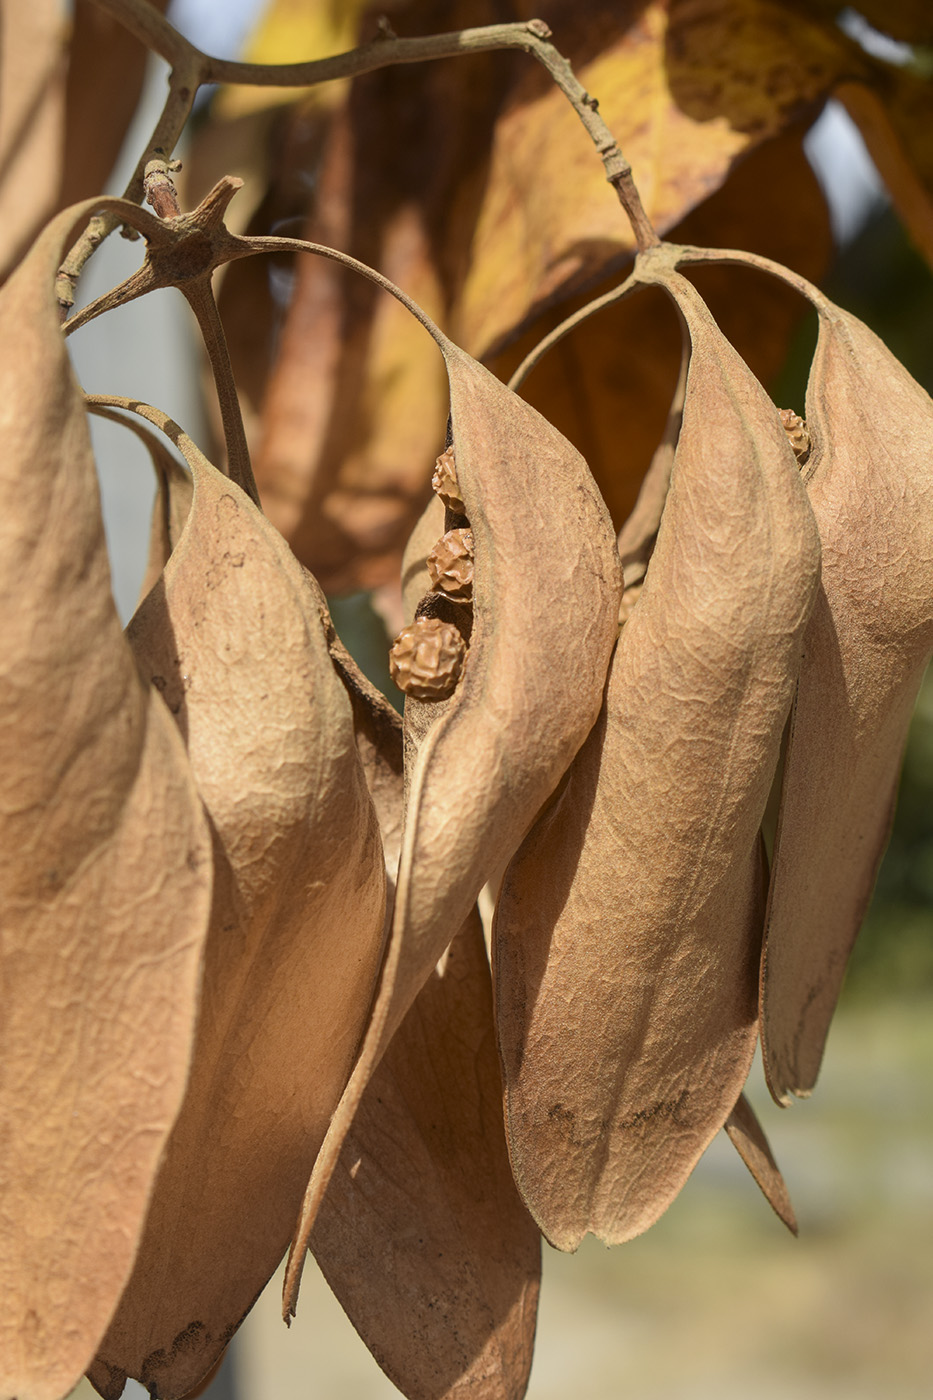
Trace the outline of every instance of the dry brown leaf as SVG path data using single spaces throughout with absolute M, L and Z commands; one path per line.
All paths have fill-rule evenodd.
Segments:
M 526 1388 L 531 1361 L 540 1268 L 539 1234 L 515 1191 L 506 1149 L 488 967 L 481 925 L 475 911 L 417 997 L 370 1082 L 352 1124 L 311 1237 L 311 1250 L 362 1338 L 389 1377 L 410 1400 L 453 1400 L 468 1396 L 491 1400 L 520 1400 Z
M 930 470 L 933 402 L 875 335 L 859 321 L 813 292 L 820 318 L 819 340 L 808 383 L 806 416 L 813 446 L 805 472 L 823 548 L 822 583 L 806 638 L 785 769 L 762 970 L 762 1043 L 768 1084 L 780 1103 L 812 1091 L 850 950 L 867 907 L 890 828 L 903 749 L 913 705 L 933 644 L 933 481 Z
M 102 1395 L 116 1398 L 131 1375 L 168 1400 L 186 1394 L 212 1366 L 283 1255 L 319 1144 L 350 1071 L 373 992 L 383 941 L 385 881 L 378 830 L 355 747 L 350 703 L 330 659 L 322 596 L 281 539 L 244 493 L 215 470 L 165 416 L 138 405 L 151 420 L 166 427 L 187 458 L 195 481 L 189 521 L 158 585 L 148 594 L 127 631 L 138 660 L 175 715 L 215 834 L 215 895 L 194 1061 L 186 1098 L 160 1171 L 133 1275 L 89 1374 Z
M 929 263 L 933 266 L 933 141 L 930 136 L 933 125 L 933 81 L 906 71 L 884 69 L 876 64 L 876 88 L 854 82 L 841 83 L 834 92 L 858 127 L 871 157 L 911 238 Z
M 540 9 L 583 84 L 599 98 L 600 111 L 630 162 L 647 214 L 660 234 L 666 234 L 723 182 L 740 156 L 797 122 L 804 108 L 816 109 L 840 74 L 860 71 L 860 52 L 844 36 L 800 16 L 792 23 L 785 9 L 769 0 L 660 0 L 620 7 L 616 0 L 582 6 L 562 2 Z M 606 194 L 604 173 L 589 151 L 576 114 L 544 73 L 526 64 L 495 127 L 489 175 L 473 238 L 469 270 L 451 322 L 453 335 L 475 354 L 487 354 L 545 307 L 556 294 L 563 298 L 622 262 L 635 248 L 619 207 Z
M 0 1039 L 0 1389 L 3 1400 L 57 1400 L 74 1387 L 93 1354 L 131 1269 L 156 1169 L 185 1091 L 211 897 L 211 838 L 181 741 L 163 702 L 141 679 L 114 608 L 96 477 L 81 392 L 68 365 L 52 290 L 54 274 L 76 220 L 72 210 L 54 220 L 0 294 L 5 339 L 0 360 L 0 431 L 4 505 L 0 518 L 0 594 L 4 601 L 4 642 L 0 672 L 0 812 L 0 914 L 4 992 Z
M 778 1217 L 794 1235 L 798 1234 L 797 1220 L 785 1181 L 775 1161 L 765 1134 L 747 1098 L 741 1094 L 724 1126 L 727 1134 L 768 1202 Z
M 583 459 L 544 419 L 463 352 L 438 334 L 450 381 L 452 427 L 458 479 L 476 543 L 472 642 L 461 682 L 423 741 L 411 774 L 394 922 L 372 1020 L 354 1073 L 314 1170 L 293 1246 L 286 1283 L 286 1308 L 293 1308 L 306 1241 L 341 1144 L 368 1078 L 454 932 L 461 926 L 492 869 L 515 848 L 535 814 L 557 784 L 595 720 L 617 624 L 621 575 L 612 527 Z M 573 664 L 560 668 L 555 659 L 571 655 Z
M 670 269 L 668 249 L 642 261 L 641 275 L 666 286 L 688 320 L 692 349 L 683 421 L 667 504 L 642 593 L 621 635 L 610 672 L 603 712 L 556 801 L 535 825 L 506 874 L 495 919 L 496 997 L 511 1159 L 519 1189 L 549 1241 L 574 1250 L 588 1229 L 607 1242 L 620 1242 L 647 1228 L 673 1199 L 705 1147 L 731 1112 L 749 1069 L 756 1039 L 757 972 L 764 894 L 759 829 L 778 755 L 803 633 L 818 578 L 819 547 L 813 517 L 777 412 L 741 359 L 721 336 L 694 289 Z
M 441 498 L 434 493 L 418 520 L 406 545 L 402 561 L 401 577 L 403 613 L 407 623 L 412 622 L 420 600 L 431 590 L 431 581 L 426 561 L 428 553 L 445 531 L 445 507 Z

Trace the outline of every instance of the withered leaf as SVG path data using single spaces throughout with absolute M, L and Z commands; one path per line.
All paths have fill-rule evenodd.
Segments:
M 674 1198 L 706 1145 L 728 1117 L 747 1076 L 756 1039 L 757 974 L 764 895 L 759 829 L 777 759 L 805 626 L 818 578 L 819 550 L 815 524 L 777 413 L 741 359 L 722 337 L 694 289 L 670 269 L 663 249 L 642 263 L 641 276 L 661 283 L 674 297 L 688 324 L 692 346 L 683 419 L 667 503 L 643 591 L 622 631 L 610 671 L 603 711 L 555 802 L 532 829 L 506 873 L 494 924 L 497 1015 L 505 1081 L 510 1154 L 519 1189 L 549 1241 L 573 1250 L 588 1230 L 611 1244 L 645 1230 Z
M 480 922 L 475 910 L 417 997 L 366 1088 L 310 1238 L 310 1246 L 324 1274 L 379 1364 L 409 1400 L 452 1400 L 471 1395 L 489 1400 L 519 1400 L 526 1388 L 531 1361 L 540 1268 L 539 1234 L 515 1191 L 506 1150 L 488 965 Z
M 808 386 L 806 414 L 812 445 L 806 479 L 823 546 L 822 583 L 807 632 L 785 768 L 762 969 L 762 1041 L 766 1074 L 774 1096 L 785 1103 L 790 1093 L 806 1096 L 814 1086 L 847 958 L 868 904 L 891 823 L 900 764 L 912 709 L 933 644 L 933 480 L 930 470 L 933 402 L 877 337 L 857 319 L 814 293 L 821 324 Z
M 621 575 L 611 524 L 583 459 L 543 418 L 457 347 L 435 332 L 447 363 L 457 475 L 476 543 L 472 641 L 460 685 L 423 740 L 411 773 L 393 927 L 372 1020 L 348 1089 L 315 1167 L 292 1250 L 286 1282 L 286 1307 L 293 1307 L 305 1243 L 342 1141 L 365 1084 L 412 1002 L 493 869 L 514 850 L 540 806 L 552 792 L 595 720 L 617 625 Z
M 53 276 L 76 223 L 72 210 L 54 219 L 0 294 L 4 336 L 0 365 L 0 459 L 4 504 L 0 517 L 0 588 L 4 620 L 0 683 L 0 904 L 3 994 L 0 1047 L 0 1393 L 4 1400 L 57 1400 L 72 1389 L 92 1357 L 131 1269 L 155 1173 L 182 1099 L 189 1065 L 211 895 L 210 834 L 181 740 L 162 700 L 140 676 L 114 608 L 96 477 L 82 396 L 68 363 L 52 293 Z
M 933 116 L 933 85 L 929 77 L 876 64 L 874 85 L 848 81 L 840 84 L 834 93 L 856 124 L 901 220 L 918 249 L 933 267 L 933 141 L 930 136 Z
M 175 425 L 144 405 L 137 410 L 168 430 L 191 466 L 195 490 L 189 520 L 159 582 L 143 602 L 127 631 L 138 660 L 175 715 L 215 834 L 215 886 L 200 1019 L 188 1092 L 161 1166 L 134 1271 L 89 1376 L 109 1400 L 131 1375 L 167 1400 L 185 1395 L 214 1363 L 283 1255 L 320 1141 L 346 1082 L 370 1004 L 383 941 L 385 876 L 377 826 L 355 747 L 350 703 L 329 656 L 323 597 L 280 537 L 243 492 L 214 469 Z
M 747 1098 L 741 1093 L 724 1126 L 727 1134 L 768 1202 L 778 1217 L 795 1236 L 798 1232 L 797 1221 L 785 1181 L 775 1161 L 765 1134 Z

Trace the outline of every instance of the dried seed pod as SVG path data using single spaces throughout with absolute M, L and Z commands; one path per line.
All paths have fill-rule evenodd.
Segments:
M 799 465 L 805 464 L 810 454 L 811 444 L 810 436 L 805 420 L 792 410 L 782 408 L 778 413 Z
M 549 1241 L 573 1250 L 588 1230 L 614 1244 L 645 1230 L 674 1199 L 703 1150 L 730 1115 L 749 1071 L 756 1039 L 757 983 L 765 883 L 759 836 L 818 577 L 819 543 L 807 495 L 773 404 L 717 328 L 694 288 L 661 264 L 655 279 L 672 293 L 688 322 L 692 345 L 683 417 L 669 493 L 642 592 L 618 640 L 601 715 L 554 803 L 536 822 L 506 873 L 495 916 L 495 983 L 512 1165 L 522 1194 Z
M 453 693 L 460 678 L 467 650 L 463 639 L 456 627 L 437 618 L 418 617 L 396 637 L 389 654 L 390 676 L 401 691 L 417 700 L 434 701 L 446 699 Z
M 356 748 L 350 701 L 331 661 L 324 598 L 275 529 L 240 489 L 207 462 L 182 431 L 155 410 L 136 404 L 136 411 L 166 430 L 189 461 L 195 489 L 189 517 L 157 587 L 148 594 L 126 631 L 137 660 L 177 717 L 215 840 L 215 883 L 211 925 L 204 958 L 203 998 L 187 1092 L 160 1166 L 133 1270 L 88 1374 L 106 1400 L 118 1397 L 128 1374 L 167 1400 L 186 1395 L 214 1364 L 286 1249 L 318 1147 L 348 1078 L 370 1006 L 385 930 L 385 873 L 381 841 Z
M 462 600 L 468 600 L 472 594 L 474 562 L 474 540 L 472 531 L 468 528 L 458 528 L 446 532 L 429 553 L 426 562 L 432 586 L 448 596 Z
M 783 779 L 762 970 L 762 1049 L 769 1086 L 780 1103 L 813 1089 L 846 962 L 869 901 L 892 820 L 900 764 L 914 702 L 933 647 L 933 402 L 875 335 L 858 320 L 812 292 L 821 321 L 807 392 L 807 419 L 814 446 L 805 476 L 823 547 L 822 583 L 806 638 Z
M 465 515 L 466 511 L 456 472 L 455 450 L 452 444 L 437 458 L 432 480 L 432 487 L 448 508 L 457 515 Z
M 540 1267 L 540 1235 L 518 1196 L 510 1171 L 503 1124 L 501 1080 L 496 1050 L 489 969 L 480 921 L 475 908 L 438 968 L 432 972 L 393 1039 L 364 1093 L 309 1241 L 311 1251 L 352 1322 L 385 1371 L 404 1395 L 424 1397 L 487 1397 L 491 1400 L 516 1400 L 525 1393 L 532 1356 Z M 371 1268 L 373 1258 L 391 1260 L 391 1270 Z
M 68 361 L 53 291 L 54 276 L 79 218 L 98 207 L 93 203 L 64 212 L 50 224 L 0 292 L 4 336 L 0 352 L 0 595 L 4 620 L 0 667 L 0 950 L 0 1183 L 0 1397 L 57 1400 L 79 1383 L 129 1277 L 155 1178 L 184 1096 L 195 1032 L 212 887 L 211 834 L 178 730 L 159 694 L 141 677 L 114 607 L 95 467 L 82 395 Z
M 616 630 L 622 575 L 611 521 L 583 458 L 543 417 L 431 326 L 447 364 L 460 495 L 477 543 L 470 660 L 453 695 L 440 705 L 419 746 L 413 743 L 395 915 L 372 1017 L 352 1077 L 313 1171 L 286 1272 L 285 1309 L 293 1311 L 306 1242 L 363 1090 L 400 1023 L 491 874 L 513 850 L 571 762 L 597 716 Z M 575 638 L 574 667 L 557 671 L 552 660 L 571 633 Z M 547 533 L 548 551 L 529 552 L 527 541 Z M 449 609 L 461 606 L 435 594 Z

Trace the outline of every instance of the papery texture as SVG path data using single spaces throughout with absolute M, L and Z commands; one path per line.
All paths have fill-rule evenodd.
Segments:
M 506 1148 L 488 966 L 481 925 L 474 912 L 418 995 L 370 1081 L 349 1132 L 310 1239 L 311 1250 L 358 1331 L 384 1370 L 409 1400 L 457 1400 L 467 1396 L 493 1400 L 518 1400 L 525 1392 L 531 1363 L 540 1268 L 540 1238 L 514 1187 Z
M 850 949 L 868 905 L 892 819 L 900 766 L 912 709 L 933 642 L 933 401 L 870 330 L 853 316 L 819 299 L 820 332 L 807 392 L 807 422 L 813 444 L 806 479 L 823 549 L 822 583 L 807 633 L 784 773 L 762 969 L 762 1039 L 766 1076 L 778 1101 L 813 1089 Z
M 330 660 L 323 597 L 279 536 L 243 492 L 213 468 L 175 426 L 166 422 L 194 472 L 194 495 L 188 522 L 160 580 L 147 596 L 127 630 L 139 662 L 176 717 L 215 835 L 216 879 L 200 1021 L 187 1096 L 158 1178 L 135 1270 L 89 1375 L 103 1395 L 116 1397 L 129 1374 L 167 1400 L 184 1395 L 211 1367 L 282 1257 L 316 1153 L 350 1070 L 369 1007 L 383 942 L 385 875 L 377 825 L 355 745 L 350 702 Z
M 140 676 L 113 603 L 96 476 L 81 392 L 70 370 L 52 292 L 53 275 L 75 224 L 73 211 L 54 220 L 0 294 L 4 338 L 0 364 L 0 468 L 4 504 L 0 516 L 0 589 L 4 616 L 0 684 L 0 969 L 3 987 L 0 1038 L 0 1391 L 4 1400 L 57 1400 L 72 1389 L 91 1359 L 132 1266 L 156 1170 L 181 1102 L 189 1066 L 211 895 L 211 838 L 180 737 L 161 698 Z
M 601 716 L 557 797 L 532 829 L 506 874 L 495 919 L 495 984 L 511 1158 L 519 1189 L 549 1241 L 573 1250 L 588 1230 L 612 1244 L 645 1230 L 674 1198 L 705 1147 L 730 1114 L 749 1070 L 756 1037 L 757 983 L 765 879 L 759 834 L 818 575 L 819 548 L 813 516 L 777 414 L 754 377 L 720 334 L 694 289 L 660 260 L 646 263 L 646 277 L 667 286 L 687 320 L 692 346 L 682 424 L 667 503 L 641 595 L 622 631 L 611 667 Z
M 596 718 L 616 624 L 622 582 L 612 527 L 583 459 L 548 423 L 463 352 L 439 336 L 448 368 L 457 477 L 474 536 L 476 549 L 471 646 L 459 686 L 412 753 L 394 922 L 373 1017 L 352 1080 L 315 1168 L 294 1243 L 286 1285 L 286 1305 L 294 1304 L 304 1244 L 362 1089 L 419 990 L 495 868 L 514 848 L 569 764 Z M 574 668 L 560 671 L 553 659 L 566 648 L 568 635 L 573 637 Z

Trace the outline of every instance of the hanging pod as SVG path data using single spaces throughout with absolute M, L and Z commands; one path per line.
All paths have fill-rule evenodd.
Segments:
M 766 878 L 759 829 L 776 763 L 819 571 L 817 528 L 779 417 L 752 373 L 719 332 L 702 300 L 661 249 L 640 259 L 634 277 L 663 286 L 687 323 L 692 348 L 683 414 L 669 492 L 642 590 L 623 629 L 612 661 L 602 713 L 555 800 L 531 830 L 506 873 L 494 920 L 495 987 L 511 1161 L 523 1197 L 548 1239 L 561 1249 L 574 1250 L 588 1230 L 612 1244 L 644 1231 L 673 1200 L 704 1148 L 733 1111 L 749 1069 L 756 1039 L 757 980 Z
M 411 739 L 406 754 L 407 798 L 394 920 L 373 1017 L 351 1082 L 314 1170 L 292 1251 L 285 1287 L 285 1311 L 293 1310 L 304 1249 L 328 1179 L 363 1089 L 412 1002 L 471 909 L 483 884 L 515 848 L 570 764 L 596 718 L 617 623 L 622 577 L 611 523 L 583 458 L 545 419 L 429 325 L 444 355 L 450 383 L 452 440 L 460 498 L 473 533 L 475 556 L 469 649 L 454 693 L 435 707 L 421 701 L 405 708 Z
M 521 1400 L 531 1367 L 540 1274 L 540 1236 L 515 1190 L 507 1155 L 488 963 L 475 908 L 415 999 L 364 1090 L 310 1237 L 310 1248 L 339 1301 L 381 1367 L 409 1400 Z M 403 822 L 402 736 L 399 715 L 365 679 L 333 635 L 330 653 L 352 702 L 358 747 L 382 832 L 392 907 Z
M 96 206 L 69 210 L 52 221 L 0 293 L 4 345 L 0 357 L 0 465 L 4 502 L 0 518 L 0 596 L 4 600 L 0 692 L 0 976 L 0 1395 L 5 1400 L 58 1400 L 73 1389 L 92 1358 L 131 1270 L 156 1171 L 182 1100 L 189 1068 L 211 897 L 211 840 L 183 744 L 161 696 L 140 675 L 116 614 L 83 396 L 68 363 L 52 289 L 54 276 L 79 217 Z
M 103 1396 L 117 1397 L 129 1375 L 166 1400 L 184 1396 L 210 1370 L 283 1255 L 317 1150 L 350 1072 L 370 1004 L 383 945 L 386 877 L 377 824 L 355 744 L 350 702 L 330 659 L 323 597 L 283 540 L 242 490 L 216 470 L 166 415 L 137 403 L 136 410 L 169 433 L 188 461 L 194 485 L 190 515 L 164 571 L 132 619 L 127 634 L 140 666 L 176 718 L 214 832 L 215 886 L 201 1009 L 187 1094 L 162 1162 L 133 1273 L 88 1374 Z
M 762 1042 L 766 1075 L 774 1097 L 786 1104 L 790 1094 L 807 1095 L 814 1086 L 848 957 L 867 908 L 891 827 L 899 774 L 912 710 L 933 646 L 933 402 L 874 334 L 857 319 L 814 293 L 820 332 L 807 388 L 806 419 L 812 444 L 805 477 L 823 548 L 822 582 L 807 633 L 785 764 L 762 965 Z

